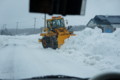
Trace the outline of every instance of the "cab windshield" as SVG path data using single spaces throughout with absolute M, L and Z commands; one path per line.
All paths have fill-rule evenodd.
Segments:
M 50 29 L 60 28 L 66 26 L 64 24 L 64 20 L 62 19 L 57 19 L 55 20 L 47 21 L 47 27 Z

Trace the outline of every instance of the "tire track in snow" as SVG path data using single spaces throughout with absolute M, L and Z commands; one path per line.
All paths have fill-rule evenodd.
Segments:
M 13 46 L 10 46 L 6 47 L 1 50 L 0 51 L 0 57 L 1 55 L 0 62 L 0 67 L 1 65 L 0 70 L 0 79 L 14 79 L 14 53 Z
M 56 52 L 56 50 L 51 50 L 53 49 L 49 50 L 49 51 L 44 49 L 44 51 L 42 48 L 42 52 L 44 53 L 36 53 L 32 54 L 34 58 L 35 61 L 39 64 L 40 68 L 43 67 L 42 70 L 43 71 L 47 72 L 43 75 L 69 75 L 74 76 L 72 75 L 79 77 L 83 77 L 83 75 L 87 74 L 88 78 L 90 75 L 96 74 L 94 73 L 89 74 L 84 70 L 86 70 L 85 67 L 88 68 L 87 66 L 82 65 L 79 63 L 75 63 L 75 61 L 73 61 L 73 60 L 62 55 L 54 52 Z M 92 68 L 93 67 L 88 67 L 92 69 L 88 70 L 88 71 L 92 72 L 90 71 L 94 72 L 95 70 L 95 72 L 97 71 Z M 51 54 L 49 54 L 49 52 L 50 50 Z M 81 70 L 82 68 L 82 72 L 81 74 Z

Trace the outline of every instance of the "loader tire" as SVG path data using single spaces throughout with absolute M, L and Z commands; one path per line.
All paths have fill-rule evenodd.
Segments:
M 58 42 L 56 37 L 51 37 L 51 48 L 56 49 L 58 48 Z
M 43 48 L 48 48 L 50 44 L 49 42 L 50 38 L 48 37 L 43 37 L 42 42 Z

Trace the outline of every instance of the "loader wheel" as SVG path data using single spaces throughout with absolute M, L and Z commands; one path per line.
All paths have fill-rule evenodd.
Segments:
M 42 40 L 42 44 L 44 48 L 48 48 L 49 46 L 49 37 L 44 37 Z
M 51 37 L 51 48 L 56 49 L 58 48 L 58 44 L 57 39 L 56 37 Z

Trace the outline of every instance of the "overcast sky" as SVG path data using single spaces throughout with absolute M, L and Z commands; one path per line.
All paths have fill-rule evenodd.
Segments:
M 29 13 L 29 0 L 0 0 L 0 27 L 4 26 L 3 25 L 3 24 L 7 24 L 7 28 L 15 28 L 16 26 L 16 22 L 19 22 L 19 28 L 33 28 L 34 20 L 34 18 L 37 18 L 37 28 L 41 28 L 39 27 L 43 26 L 44 22 L 43 17 L 44 19 L 44 14 L 37 14 Z M 96 15 L 120 15 L 120 0 L 87 0 L 86 11 L 86 12 L 85 16 L 66 16 L 65 19 L 66 20 L 67 18 L 69 25 L 83 25 L 87 24 L 88 21 Z M 47 18 L 49 18 L 51 17 L 47 15 Z

